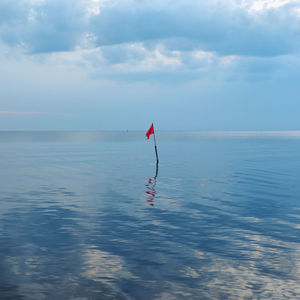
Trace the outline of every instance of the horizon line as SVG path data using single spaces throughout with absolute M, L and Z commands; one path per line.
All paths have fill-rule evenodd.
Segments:
M 251 133 L 251 132 L 255 133 L 259 132 L 263 133 L 290 132 L 299 132 L 300 134 L 300 129 L 259 129 L 255 130 L 251 129 L 247 129 L 227 130 L 228 129 L 221 130 L 217 130 L 213 129 L 209 130 L 195 129 L 157 129 L 154 131 L 169 132 L 191 132 L 216 133 L 220 132 L 231 133 L 246 132 Z M 0 132 L 132 132 L 147 131 L 147 129 L 0 129 Z

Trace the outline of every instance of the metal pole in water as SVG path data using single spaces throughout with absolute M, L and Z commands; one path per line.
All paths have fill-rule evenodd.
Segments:
M 156 156 L 156 160 L 157 164 L 159 163 L 158 154 L 157 148 L 156 141 L 155 133 L 153 133 L 154 137 L 155 149 Z

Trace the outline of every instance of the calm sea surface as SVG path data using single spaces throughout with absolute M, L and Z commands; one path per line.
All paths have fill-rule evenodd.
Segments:
M 0 299 L 211 299 L 300 299 L 300 132 L 157 132 L 157 139 L 160 162 L 156 179 L 155 155 L 152 138 L 147 142 L 144 132 L 0 132 Z

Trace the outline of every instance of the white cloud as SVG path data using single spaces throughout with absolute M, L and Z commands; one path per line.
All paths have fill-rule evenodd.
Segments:
M 296 3 L 299 1 L 297 0 L 255 0 L 254 2 L 250 1 L 249 4 L 248 4 L 251 10 L 258 11 L 270 9 L 274 8 L 278 8 L 285 5 L 289 4 Z

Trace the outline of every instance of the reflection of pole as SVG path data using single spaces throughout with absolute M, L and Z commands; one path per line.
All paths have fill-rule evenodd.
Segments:
M 156 192 L 155 188 L 156 182 L 155 177 L 154 179 L 150 178 L 149 177 L 148 182 L 146 185 L 147 202 L 148 202 L 150 206 L 154 207 L 154 200 Z
M 157 159 L 156 166 L 156 172 L 154 177 L 155 181 L 158 175 L 158 161 Z
M 154 140 L 155 146 L 156 160 L 156 161 L 157 166 L 159 162 L 157 149 L 156 140 L 154 131 L 153 130 Z

